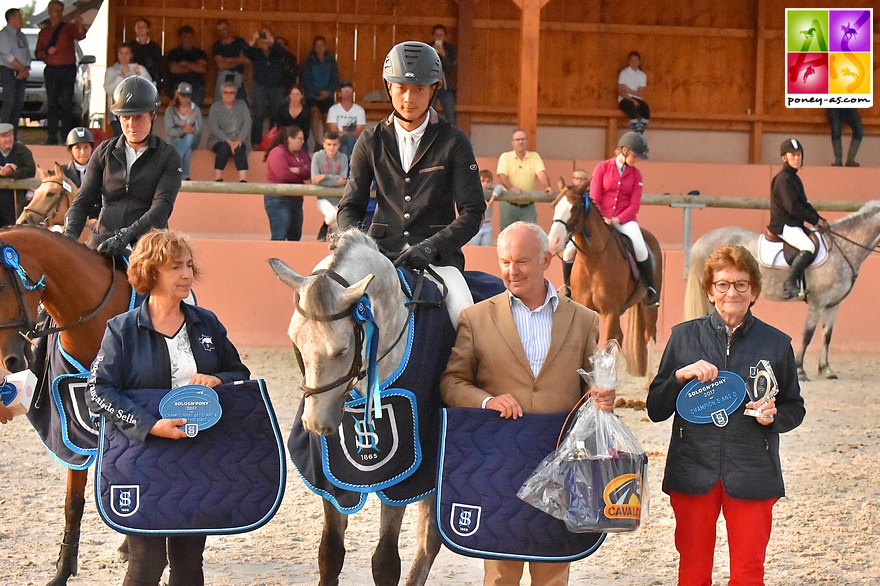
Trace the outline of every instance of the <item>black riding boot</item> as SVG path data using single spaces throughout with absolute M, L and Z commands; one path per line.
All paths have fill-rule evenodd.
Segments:
M 810 263 L 812 259 L 813 253 L 809 251 L 801 251 L 795 257 L 790 266 L 790 272 L 788 277 L 784 284 L 783 299 L 791 299 L 797 297 L 800 292 L 799 282 L 806 268 Z
M 562 269 L 564 282 L 564 292 L 565 296 L 571 298 L 571 275 L 573 266 L 573 262 L 567 262 L 563 261 L 562 265 Z
M 660 295 L 656 288 L 653 269 L 650 259 L 646 259 L 645 261 L 638 262 L 636 263 L 642 279 L 646 286 L 648 294 L 644 304 L 649 307 L 658 306 L 660 303 Z

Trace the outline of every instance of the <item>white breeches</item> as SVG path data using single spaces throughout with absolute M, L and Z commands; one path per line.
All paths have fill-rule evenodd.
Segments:
M 617 230 L 629 238 L 633 245 L 634 254 L 636 262 L 641 262 L 648 259 L 648 250 L 640 229 L 636 221 L 631 221 L 624 224 L 614 226 Z
M 453 325 L 456 329 L 461 311 L 466 308 L 474 305 L 473 298 L 462 273 L 459 269 L 453 266 L 439 266 L 431 265 L 431 267 L 443 280 L 448 291 L 445 303 L 448 312 Z M 442 286 L 431 275 L 426 273 L 426 277 L 432 281 L 440 287 L 442 293 Z
M 318 198 L 316 201 L 319 212 L 324 216 L 324 223 L 332 229 L 336 229 L 336 221 L 337 207 L 327 199 Z
M 801 251 L 815 252 L 815 248 L 814 244 L 801 227 L 796 227 L 785 225 L 782 232 L 781 237 L 785 242 Z

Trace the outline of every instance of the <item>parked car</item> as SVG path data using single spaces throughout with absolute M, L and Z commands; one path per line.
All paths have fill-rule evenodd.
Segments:
M 90 108 L 91 86 L 90 65 L 96 61 L 95 56 L 83 54 L 78 42 L 74 42 L 77 59 L 77 74 L 73 97 L 74 109 L 74 123 L 80 125 L 88 127 L 90 118 Z M 32 121 L 44 120 L 47 116 L 47 102 L 44 78 L 44 62 L 39 60 L 33 60 L 31 64 L 31 71 L 27 81 L 27 86 L 25 92 L 25 102 L 21 118 L 27 118 Z M 30 29 L 26 28 L 21 30 L 28 39 L 31 55 L 35 53 L 39 29 Z M 2 88 L 0 88 L 0 104 L 2 104 Z

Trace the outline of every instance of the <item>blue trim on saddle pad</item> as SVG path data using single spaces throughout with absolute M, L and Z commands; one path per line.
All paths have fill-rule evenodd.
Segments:
M 390 487 L 411 476 L 422 462 L 422 455 L 415 395 L 409 391 L 395 388 L 381 392 L 382 418 L 373 418 L 370 429 L 363 429 L 363 412 L 367 399 L 362 397 L 345 403 L 343 411 L 343 421 L 329 443 L 326 435 L 321 437 L 321 460 L 324 474 L 331 483 L 343 489 L 364 493 L 375 492 Z
M 282 501 L 286 482 L 286 461 L 282 435 L 265 384 L 262 380 L 247 380 L 215 387 L 224 413 L 216 425 L 190 438 L 171 440 L 150 436 L 143 442 L 128 437 L 118 428 L 102 418 L 100 444 L 95 476 L 95 494 L 99 515 L 108 526 L 122 533 L 140 535 L 187 535 L 192 534 L 225 535 L 252 531 L 266 524 L 276 513 Z M 168 390 L 143 389 L 125 392 L 138 404 L 158 416 L 158 404 Z
M 496 411 L 470 408 L 447 408 L 442 410 L 436 517 L 441 538 L 446 547 L 462 555 L 486 559 L 540 562 L 570 562 L 589 556 L 604 542 L 605 533 L 572 533 L 563 522 L 521 500 L 515 495 L 524 482 L 545 457 L 556 449 L 557 438 L 565 423 L 567 413 L 542 414 L 526 413 L 516 420 L 500 418 Z

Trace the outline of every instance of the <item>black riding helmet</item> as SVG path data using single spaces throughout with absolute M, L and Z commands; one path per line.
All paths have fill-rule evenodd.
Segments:
M 627 132 L 620 137 L 617 147 L 626 148 L 632 151 L 641 158 L 648 161 L 648 144 L 643 135 L 636 132 Z
M 383 67 L 383 77 L 386 83 L 385 87 L 390 99 L 391 99 L 388 83 L 410 84 L 424 86 L 435 86 L 429 104 L 433 102 L 434 97 L 444 74 L 441 61 L 439 56 L 434 48 L 424 43 L 415 41 L 407 41 L 394 46 L 386 57 Z M 395 109 L 394 115 L 407 123 L 412 121 L 405 118 Z
M 784 141 L 781 145 L 780 151 L 780 155 L 783 156 L 789 153 L 800 152 L 803 157 L 804 151 L 803 146 L 796 138 L 791 138 Z
M 160 104 L 159 94 L 153 83 L 139 76 L 132 76 L 121 81 L 114 91 L 111 112 L 117 116 L 131 116 L 149 112 L 155 113 L 158 109 Z
M 69 148 L 76 144 L 87 143 L 94 145 L 94 139 L 90 130 L 84 127 L 76 127 L 71 129 L 66 138 L 66 146 Z

